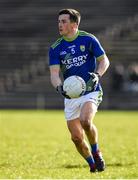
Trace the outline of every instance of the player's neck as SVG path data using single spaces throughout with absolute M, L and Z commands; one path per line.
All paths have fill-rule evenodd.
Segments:
M 64 39 L 70 41 L 74 40 L 75 38 L 76 40 L 76 36 L 77 37 L 79 33 L 78 29 L 76 29 L 76 30 L 72 32 L 65 36 L 63 36 Z

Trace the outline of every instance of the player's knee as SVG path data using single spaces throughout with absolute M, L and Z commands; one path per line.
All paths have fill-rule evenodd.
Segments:
M 80 122 L 82 123 L 81 124 L 83 128 L 85 131 L 89 131 L 90 130 L 92 125 L 91 122 L 92 121 L 85 120 Z
M 72 136 L 72 138 L 71 138 L 75 145 L 76 144 L 77 145 L 82 143 L 83 139 L 81 136 L 75 135 L 76 136 Z

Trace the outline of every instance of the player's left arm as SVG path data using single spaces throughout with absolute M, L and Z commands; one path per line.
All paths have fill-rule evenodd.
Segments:
M 98 61 L 96 72 L 101 76 L 105 73 L 108 68 L 110 64 L 109 60 L 106 54 L 104 54 L 99 57 L 97 57 L 97 61 Z
M 91 76 L 91 79 L 93 90 L 95 90 L 99 81 L 99 78 L 105 73 L 108 68 L 110 63 L 109 64 L 108 56 L 107 58 L 106 54 L 104 54 L 98 57 L 97 58 L 98 63 L 97 68 L 93 74 L 93 72 L 88 74 L 92 75 Z
M 95 36 L 91 36 L 91 45 L 90 47 L 92 48 L 90 48 L 97 61 L 97 67 L 95 72 L 96 72 L 101 76 L 105 73 L 108 68 L 110 63 L 109 62 L 108 57 L 107 57 L 105 52 L 99 41 Z
M 97 67 L 95 71 L 95 72 L 88 73 L 91 75 L 91 78 L 93 90 L 95 90 L 95 88 L 96 88 L 99 81 L 99 78 L 105 73 L 108 68 L 110 63 L 109 62 L 108 58 L 105 53 L 105 52 L 97 38 L 93 36 L 91 40 L 92 44 L 91 45 L 91 49 L 97 61 Z

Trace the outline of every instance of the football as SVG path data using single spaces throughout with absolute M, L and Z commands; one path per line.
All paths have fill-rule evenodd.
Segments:
M 77 98 L 84 94 L 86 90 L 86 84 L 84 80 L 80 77 L 75 75 L 71 76 L 66 79 L 65 80 L 63 84 L 63 89 L 70 98 Z

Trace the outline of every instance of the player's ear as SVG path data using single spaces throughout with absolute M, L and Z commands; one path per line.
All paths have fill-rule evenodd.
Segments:
M 71 25 L 73 29 L 77 29 L 78 28 L 78 24 L 76 22 L 72 22 Z

